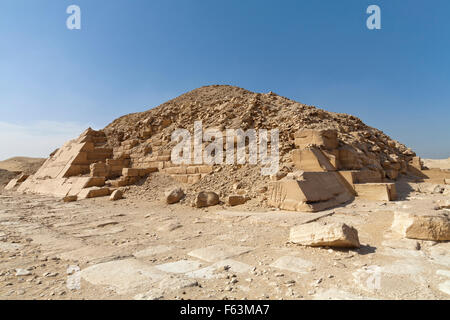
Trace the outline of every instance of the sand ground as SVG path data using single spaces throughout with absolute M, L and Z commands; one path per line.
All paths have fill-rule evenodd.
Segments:
M 407 190 L 401 196 L 402 200 L 393 202 L 380 202 L 357 200 L 344 206 L 318 213 L 301 213 L 265 210 L 253 212 L 240 211 L 239 207 L 216 206 L 205 209 L 195 209 L 182 204 L 166 205 L 162 200 L 142 201 L 132 198 L 114 202 L 101 198 L 65 203 L 56 198 L 0 191 L 0 298 L 5 299 L 307 299 L 450 299 L 450 243 L 402 239 L 390 231 L 394 210 L 433 209 L 434 201 L 448 197 L 441 194 L 425 194 Z M 355 250 L 339 250 L 304 247 L 288 243 L 289 227 L 312 221 L 342 221 L 357 227 L 362 248 Z

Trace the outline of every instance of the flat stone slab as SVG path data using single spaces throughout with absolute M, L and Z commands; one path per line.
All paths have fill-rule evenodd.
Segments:
M 444 276 L 450 278 L 450 270 L 437 270 L 436 273 L 437 275 Z
M 229 259 L 224 259 L 226 260 L 219 261 L 210 266 L 191 272 L 185 274 L 187 277 L 201 279 L 210 279 L 219 278 L 221 273 L 226 272 L 230 272 L 239 274 L 240 273 L 246 273 L 251 271 L 252 266 L 235 260 Z
M 185 288 L 198 286 L 198 282 L 196 280 L 184 277 L 185 276 L 169 276 L 160 281 L 159 286 L 160 289 L 165 291 L 163 292 L 177 290 Z
M 438 285 L 439 290 L 444 293 L 448 295 L 450 295 L 450 280 L 448 280 Z
M 187 254 L 191 256 L 210 262 L 215 262 L 237 256 L 247 253 L 255 248 L 250 247 L 238 246 L 234 246 L 222 245 L 218 244 L 204 248 L 197 249 L 192 251 Z
M 272 267 L 297 273 L 305 274 L 309 272 L 308 269 L 312 267 L 314 265 L 311 261 L 305 260 L 301 258 L 293 256 L 283 256 L 270 265 Z
M 106 262 L 114 259 L 120 256 L 126 255 L 126 252 L 124 248 L 121 248 L 109 246 L 85 246 L 78 249 L 67 251 L 61 252 L 56 256 L 63 260 L 69 260 L 81 262 L 93 262 L 97 263 Z
M 448 243 L 441 243 L 429 248 L 430 257 L 432 258 L 428 261 L 430 261 L 437 264 L 445 266 L 450 268 L 450 242 L 446 242 Z
M 149 247 L 145 249 L 138 251 L 132 254 L 137 258 L 144 258 L 149 257 L 166 252 L 167 252 L 173 249 L 173 247 L 164 245 L 158 245 L 150 247 Z
M 151 284 L 161 280 L 166 274 L 157 269 L 135 259 L 126 259 L 124 260 L 112 261 L 95 265 L 87 268 L 81 271 L 81 277 L 85 280 L 95 285 L 99 285 L 111 287 L 114 290 L 119 294 L 124 294 L 148 289 Z
M 388 239 L 382 242 L 382 246 L 387 247 L 394 249 L 402 249 L 413 250 L 417 250 L 418 246 L 418 241 L 413 239 L 408 239 L 404 238 L 406 239 Z
M 425 269 L 422 261 L 418 259 L 406 259 L 404 260 L 400 260 L 392 264 L 381 267 L 381 272 L 386 273 L 398 275 L 410 275 L 413 281 L 413 276 L 421 273 L 425 271 Z
M 158 265 L 154 267 L 157 269 L 165 272 L 174 273 L 183 273 L 190 272 L 196 270 L 197 270 L 203 266 L 200 262 L 191 260 L 181 260 L 179 261 L 174 262 Z
M 334 211 L 324 211 L 315 213 L 307 212 L 296 212 L 280 210 L 281 211 L 259 212 L 237 211 L 225 210 L 217 212 L 217 215 L 212 216 L 212 218 L 216 218 L 218 214 L 221 217 L 228 217 L 232 218 L 237 217 L 241 217 L 248 218 L 248 221 L 254 223 L 277 223 L 283 226 L 291 226 L 304 224 L 309 223 L 334 214 Z
M 0 242 L 0 252 L 9 252 L 16 251 L 22 248 L 24 246 L 21 244 L 14 243 Z

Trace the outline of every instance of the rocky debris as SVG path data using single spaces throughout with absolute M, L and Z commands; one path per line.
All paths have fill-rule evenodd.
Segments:
M 120 190 L 115 190 L 115 192 L 114 190 L 110 196 L 110 200 L 112 201 L 115 201 L 119 200 L 123 198 L 123 192 Z
M 219 196 L 214 192 L 207 192 L 203 191 L 198 193 L 195 199 L 195 207 L 200 208 L 212 206 L 217 205 L 219 202 Z
M 319 247 L 319 246 L 323 247 L 327 246 L 332 247 L 337 247 L 356 248 L 360 247 L 358 235 L 358 231 L 354 228 L 343 223 L 332 223 L 326 224 L 319 222 L 314 222 L 312 223 L 305 224 L 298 226 L 292 227 L 290 231 L 290 242 L 291 242 L 307 246 Z
M 447 214 L 439 212 L 429 212 L 413 213 L 396 211 L 394 216 L 394 220 L 391 227 L 392 231 L 396 232 L 407 238 L 414 239 L 441 241 L 446 241 L 450 240 L 450 220 Z
M 166 192 L 165 197 L 166 195 L 166 203 L 169 204 L 173 204 L 178 203 L 181 199 L 185 197 L 185 193 L 183 189 L 179 187 L 178 187 Z
M 227 204 L 230 206 L 235 206 L 244 204 L 247 202 L 248 198 L 244 196 L 240 195 L 231 195 L 227 197 Z
M 77 201 L 78 197 L 77 195 L 67 195 L 69 196 L 65 196 L 63 199 L 63 202 L 72 202 Z

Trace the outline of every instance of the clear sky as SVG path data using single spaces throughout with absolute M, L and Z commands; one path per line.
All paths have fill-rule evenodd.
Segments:
M 258 92 L 272 91 L 295 100 L 332 111 L 352 114 L 416 150 L 423 157 L 448 158 L 450 151 L 450 0 L 385 0 L 294 0 L 290 1 L 234 0 L 0 0 L 0 159 L 16 156 L 46 156 L 66 140 L 75 137 L 89 125 L 98 130 L 123 114 L 147 110 L 196 87 L 213 84 L 230 84 Z M 366 26 L 366 7 L 376 3 L 381 9 L 381 30 L 369 30 Z M 73 3 L 81 8 L 81 30 L 70 30 L 66 28 L 67 7 Z

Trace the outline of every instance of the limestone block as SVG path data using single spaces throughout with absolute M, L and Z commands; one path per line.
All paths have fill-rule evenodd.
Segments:
M 182 166 L 178 166 L 180 167 L 172 167 L 164 169 L 167 174 L 186 174 L 187 172 L 187 171 L 186 167 Z
M 269 183 L 269 193 L 268 204 L 281 209 L 293 211 L 311 211 L 313 212 L 327 209 L 348 201 L 353 200 L 353 195 L 344 183 L 346 182 L 335 172 L 304 172 L 299 176 L 294 179 L 286 179 Z
M 166 198 L 166 203 L 169 204 L 173 204 L 179 202 L 185 195 L 185 194 L 182 188 L 178 187 L 177 188 L 170 190 L 165 194 Z
M 186 173 L 189 174 L 194 174 L 199 173 L 198 171 L 198 167 L 196 166 L 191 166 L 186 168 Z
M 290 231 L 290 242 L 313 247 L 323 246 L 336 247 L 356 248 L 360 246 L 358 235 L 358 231 L 354 228 L 343 223 L 332 223 L 326 224 L 318 222 L 314 222 L 310 223 L 304 224 L 298 226 L 292 227 Z
M 326 149 L 331 149 L 329 150 L 336 149 L 339 145 L 337 135 L 337 131 L 332 129 L 326 130 L 307 129 L 303 129 L 298 131 L 294 134 L 295 142 L 296 146 L 301 149 L 305 148 L 309 146 L 315 146 L 322 147 Z
M 75 195 L 71 195 L 67 196 L 63 198 L 63 202 L 72 202 L 77 201 L 78 197 Z
M 199 193 L 198 193 L 195 199 L 195 206 L 198 208 L 213 206 L 218 204 L 219 202 L 219 196 L 214 192 L 207 192 L 203 191 Z
M 211 173 L 213 171 L 213 167 L 209 165 L 201 165 L 203 166 L 198 166 L 198 172 L 204 174 Z
M 419 212 L 411 213 L 398 211 L 400 212 L 395 212 L 394 219 L 391 227 L 392 231 L 396 232 L 407 238 L 415 239 L 439 241 L 446 241 L 450 240 L 450 220 L 448 216 L 442 213 L 436 212 Z
M 396 188 L 394 183 L 365 183 L 363 184 L 355 184 L 354 187 L 358 197 L 369 200 L 386 201 L 394 201 L 397 199 L 397 195 Z
M 321 150 L 316 148 L 312 147 L 311 148 L 301 149 L 297 149 L 293 151 L 292 156 L 292 160 L 296 168 L 300 170 L 320 172 L 321 171 L 335 171 L 336 169 L 330 162 L 327 157 L 323 154 Z
M 362 163 L 360 158 L 358 154 L 354 149 L 349 146 L 345 146 L 339 149 L 339 161 L 340 169 L 354 170 L 358 170 L 362 168 Z
M 84 199 L 98 197 L 109 196 L 110 194 L 110 189 L 105 187 L 103 188 L 96 187 L 92 187 L 90 188 L 86 188 L 80 191 L 79 195 L 78 193 L 78 198 L 80 199 Z
M 242 195 L 231 195 L 227 197 L 227 201 L 226 201 L 229 206 L 235 206 L 245 204 L 248 199 L 248 198 Z
M 140 176 L 139 175 L 139 169 L 133 168 L 123 168 L 122 173 L 123 176 L 136 177 Z
M 171 175 L 172 178 L 176 181 L 182 183 L 188 183 L 188 175 Z
M 112 201 L 116 201 L 119 200 L 123 198 L 123 192 L 120 190 L 117 190 L 113 191 L 110 197 L 111 202 Z

